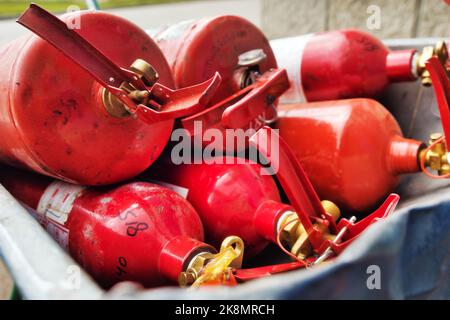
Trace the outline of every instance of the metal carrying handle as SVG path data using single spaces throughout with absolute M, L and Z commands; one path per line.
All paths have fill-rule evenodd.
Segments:
M 430 72 L 426 66 L 427 62 L 430 58 L 435 57 L 443 68 L 446 68 L 446 65 L 449 58 L 448 54 L 448 49 L 445 41 L 438 41 L 435 46 L 425 46 L 419 56 L 417 63 L 417 71 L 419 75 L 422 79 L 422 84 L 427 87 L 432 85 L 433 81 L 431 78 Z M 450 72 L 447 76 L 450 77 Z
M 266 111 L 267 106 L 271 106 L 279 96 L 280 97 L 289 87 L 289 82 L 286 70 L 284 69 L 272 69 L 257 77 L 255 83 L 244 89 L 248 92 L 244 97 L 234 104 L 225 109 L 222 115 L 221 122 L 224 127 L 234 129 L 241 128 Z
M 437 57 L 430 57 L 425 64 L 426 67 L 430 74 L 432 81 L 434 89 L 441 118 L 443 129 L 446 141 L 450 141 L 450 82 L 447 77 L 446 72 Z
M 394 212 L 400 200 L 400 196 L 396 194 L 392 193 L 387 198 L 381 206 L 377 210 L 360 221 L 355 223 L 346 219 L 341 219 L 338 225 L 338 230 L 346 229 L 346 233 L 344 234 L 340 243 L 330 243 L 330 246 L 335 254 L 339 254 L 341 252 L 353 241 L 359 236 L 372 224 L 378 221 L 386 218 Z
M 148 87 L 136 72 L 119 67 L 79 34 L 67 26 L 63 21 L 35 4 L 31 4 L 29 8 L 20 16 L 17 22 L 30 30 L 49 43 L 85 70 L 123 104 L 130 113 L 135 114 L 142 120 L 149 123 L 186 116 L 197 112 L 204 107 L 220 84 L 221 79 L 218 73 L 212 78 L 201 84 L 179 90 L 173 90 L 158 83 L 150 83 Z M 124 89 L 124 85 L 138 91 L 142 91 L 143 95 L 149 97 L 149 106 L 135 102 Z
M 302 166 L 298 161 L 290 148 L 282 138 L 271 128 L 265 126 L 250 138 L 249 145 L 257 149 L 270 163 L 271 167 L 280 168 L 276 175 L 285 193 L 298 216 L 300 221 L 308 234 L 310 242 L 315 250 L 320 250 L 326 240 L 321 232 L 315 228 L 310 218 L 316 218 L 328 220 L 331 230 L 336 230 L 336 226 L 333 217 L 324 210 L 319 198 Z M 271 146 L 272 143 L 279 143 L 279 154 L 270 154 Z
M 419 153 L 419 160 L 420 168 L 428 177 L 435 179 L 446 179 L 450 178 L 450 154 L 448 148 L 448 144 L 450 137 L 450 82 L 447 76 L 447 72 L 441 64 L 442 61 L 437 57 L 432 57 L 425 62 L 425 66 L 427 70 L 434 88 L 444 134 L 434 133 L 430 136 L 430 145 Z M 437 176 L 428 171 L 426 167 L 437 171 Z
M 243 282 L 247 281 L 261 278 L 277 274 L 299 269 L 305 267 L 304 263 L 297 261 L 294 262 L 284 263 L 254 268 L 244 269 L 239 269 L 235 270 L 233 274 L 236 280 Z
M 272 69 L 255 78 L 254 83 L 242 89 L 226 99 L 195 115 L 185 118 L 181 122 L 183 127 L 190 132 L 193 132 L 194 122 L 199 121 L 203 122 L 203 127 L 217 127 L 217 123 L 224 128 L 236 129 L 249 127 L 254 120 L 260 118 L 262 114 L 266 111 L 268 107 L 272 107 L 275 102 L 289 87 L 289 82 L 286 70 L 282 69 Z M 265 124 L 263 120 L 257 129 Z

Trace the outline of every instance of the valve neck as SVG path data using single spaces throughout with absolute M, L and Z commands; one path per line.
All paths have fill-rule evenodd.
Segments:
M 387 54 L 386 61 L 386 71 L 390 82 L 394 82 L 413 81 L 417 79 L 419 75 L 417 67 L 419 58 L 419 55 L 417 51 L 413 49 L 409 50 L 399 50 L 391 51 Z
M 388 162 L 388 167 L 393 174 L 402 174 L 420 172 L 420 164 L 419 159 L 420 151 L 425 148 L 424 143 L 417 140 L 409 139 L 403 137 L 397 134 L 391 141 L 389 146 L 387 158 Z
M 260 70 L 260 63 L 267 59 L 267 56 L 262 49 L 256 49 L 241 54 L 238 58 L 237 67 L 233 75 L 235 91 L 239 91 L 255 83 L 257 78 L 261 75 Z
M 197 258 L 202 257 L 205 259 L 210 256 L 211 256 L 217 252 L 213 247 L 200 241 L 184 236 L 179 236 L 170 240 L 163 248 L 160 254 L 159 261 L 159 271 L 162 276 L 174 282 L 178 282 L 180 273 L 184 272 L 192 265 L 193 261 L 201 261 Z
M 448 58 L 448 50 L 444 41 L 440 41 L 434 46 L 430 46 L 424 47 L 420 53 L 413 49 L 405 50 L 397 50 L 389 52 L 386 58 L 386 70 L 389 80 L 393 82 L 413 81 L 420 77 L 421 81 L 424 86 L 431 86 L 431 78 L 429 73 L 425 66 L 426 61 L 433 57 L 437 57 L 441 65 L 445 68 Z M 450 78 L 450 74 L 447 69 L 447 74 Z
M 178 275 L 178 282 L 182 287 L 191 286 L 195 288 L 203 285 L 220 284 L 218 285 L 232 282 L 232 275 L 233 271 L 242 267 L 244 248 L 244 244 L 241 238 L 234 236 L 230 236 L 223 240 L 219 253 L 203 252 L 197 253 L 186 261 L 187 265 L 183 271 Z
M 422 51 L 419 55 L 415 66 L 418 74 L 421 78 L 421 81 L 424 86 L 431 86 L 432 82 L 430 73 L 426 67 L 426 63 L 431 57 L 436 57 L 446 72 L 448 77 L 450 78 L 450 72 L 447 68 L 447 63 L 449 56 L 448 49 L 444 41 L 438 41 L 434 47 L 430 46 L 424 47 Z
M 108 114 L 116 118 L 126 118 L 131 116 L 132 114 L 131 110 L 107 88 L 101 87 L 101 93 L 103 105 Z M 130 67 L 129 69 L 136 74 L 136 75 L 147 87 L 151 88 L 158 80 L 159 76 L 155 69 L 147 62 L 141 59 L 136 59 Z M 146 90 L 140 90 L 134 87 L 131 83 L 123 82 L 119 87 L 134 103 L 146 105 L 150 102 L 150 92 Z M 155 107 L 155 105 L 150 105 L 150 107 Z M 159 111 L 160 108 L 154 108 Z
M 280 244 L 289 249 L 291 253 L 301 259 L 305 259 L 312 254 L 312 248 L 309 239 L 308 233 L 302 224 L 295 210 L 290 206 L 276 201 L 268 200 L 260 205 L 255 213 L 254 224 L 256 230 L 261 236 L 270 241 Z M 341 214 L 339 209 L 334 203 L 324 200 L 321 203 L 325 211 L 330 214 L 335 222 L 338 220 Z M 329 225 L 326 220 L 319 219 L 314 223 L 314 227 L 321 232 L 327 237 L 332 235 L 330 235 Z
M 446 176 L 450 174 L 450 155 L 447 144 L 441 133 L 435 133 L 430 136 L 429 142 L 430 146 L 421 150 L 419 154 L 419 159 L 420 161 L 424 160 L 424 166 L 436 171 L 439 177 Z
M 257 66 L 253 66 L 255 67 L 240 67 L 234 71 L 233 76 L 233 80 L 234 84 L 233 85 L 236 92 L 237 92 L 246 88 L 252 85 L 260 75 L 259 67 Z

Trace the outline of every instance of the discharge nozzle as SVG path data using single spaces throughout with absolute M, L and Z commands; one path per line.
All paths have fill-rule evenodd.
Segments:
M 429 71 L 426 66 L 426 62 L 432 57 L 436 57 L 440 64 L 445 67 L 448 59 L 448 49 L 444 41 L 438 41 L 434 47 L 430 46 L 424 47 L 422 51 L 418 57 L 416 66 L 417 74 L 421 77 L 421 81 L 423 85 L 428 87 L 432 85 L 432 79 Z M 450 72 L 446 71 L 448 77 L 450 77 Z
M 241 268 L 242 264 L 244 249 L 244 244 L 242 239 L 236 236 L 230 236 L 223 240 L 219 253 L 215 254 L 208 252 L 200 253 L 197 255 L 190 261 L 186 271 L 181 272 L 178 279 L 180 286 L 196 288 L 207 285 L 217 285 L 229 283 L 233 270 Z

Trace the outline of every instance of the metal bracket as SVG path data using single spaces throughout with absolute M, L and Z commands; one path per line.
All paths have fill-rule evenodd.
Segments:
M 209 101 L 221 82 L 220 74 L 216 73 L 214 77 L 201 84 L 177 90 L 173 90 L 158 83 L 154 83 L 157 79 L 155 70 L 147 63 L 142 71 L 135 68 L 126 69 L 119 67 L 73 29 L 69 28 L 64 22 L 35 4 L 31 4 L 29 8 L 20 16 L 17 22 L 30 30 L 45 40 L 81 67 L 123 104 L 127 111 L 149 124 L 160 121 L 187 116 L 200 111 Z M 153 77 L 144 77 L 150 73 L 154 73 Z M 141 103 L 145 99 L 145 105 Z

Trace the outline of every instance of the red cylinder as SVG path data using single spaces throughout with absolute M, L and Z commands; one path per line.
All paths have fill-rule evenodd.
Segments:
M 238 236 L 245 242 L 245 257 L 250 258 L 262 251 L 270 241 L 276 241 L 277 225 L 280 217 L 287 211 L 294 211 L 290 206 L 281 203 L 279 191 L 273 178 L 269 175 L 261 175 L 262 167 L 254 162 L 241 159 L 238 163 L 236 157 L 217 157 L 201 164 L 186 164 L 176 165 L 164 163 L 165 173 L 159 175 L 158 179 L 187 189 L 187 199 L 194 207 L 198 213 L 205 229 L 206 242 L 218 247 L 225 237 L 232 235 Z
M 398 185 L 399 174 L 416 172 L 420 171 L 418 162 L 419 153 L 423 146 L 423 142 L 403 138 L 399 125 L 391 114 L 380 104 L 373 99 L 356 99 L 286 105 L 279 106 L 279 119 L 276 125 L 282 138 L 288 143 L 305 170 L 320 197 L 335 202 L 344 212 L 364 212 L 372 208 Z
M 1 170 L 0 181 L 16 198 L 33 209 L 32 213 L 54 238 L 103 286 L 108 287 L 119 281 L 137 281 L 148 287 L 171 283 L 176 283 L 179 272 L 184 271 L 191 259 L 200 252 L 215 252 L 213 248 L 203 242 L 203 227 L 195 210 L 187 201 L 173 191 L 150 183 L 136 182 L 116 187 L 87 188 L 62 182 L 45 177 L 4 167 Z
M 378 39 L 367 33 L 352 29 L 325 32 L 296 37 L 274 40 L 270 42 L 280 67 L 287 69 L 291 83 L 291 87 L 281 99 L 280 103 L 299 103 L 309 101 L 319 101 L 349 98 L 370 97 L 375 97 L 381 93 L 390 82 L 403 81 L 412 81 L 417 79 L 417 63 L 418 55 L 416 50 L 390 51 Z
M 1 121 L 0 132 L 0 160 L 13 165 L 29 168 L 37 172 L 71 182 L 89 185 L 107 184 L 133 177 L 149 167 L 162 151 L 168 141 L 173 125 L 173 120 L 166 120 L 149 125 L 133 117 L 123 118 L 116 118 L 107 113 L 102 102 L 103 87 L 88 73 L 44 40 L 35 35 L 30 34 L 0 48 L 0 117 Z M 138 27 L 122 18 L 102 12 L 83 11 L 79 13 L 66 14 L 61 19 L 69 24 L 78 18 L 80 27 L 76 31 L 120 67 L 127 68 L 138 58 L 149 62 L 159 73 L 160 83 L 173 88 L 174 83 L 169 66 L 157 45 Z
M 262 49 L 266 55 L 266 59 L 259 64 L 259 72 L 263 73 L 278 66 L 268 40 L 258 28 L 246 19 L 240 17 L 227 15 L 200 19 L 195 21 L 188 21 L 154 30 L 147 31 L 160 47 L 168 61 L 173 73 L 176 86 L 182 88 L 208 79 L 216 72 L 220 73 L 222 80 L 221 86 L 211 101 L 212 104 L 222 101 L 240 90 L 240 85 L 236 78 L 239 56 L 246 52 L 257 49 Z

